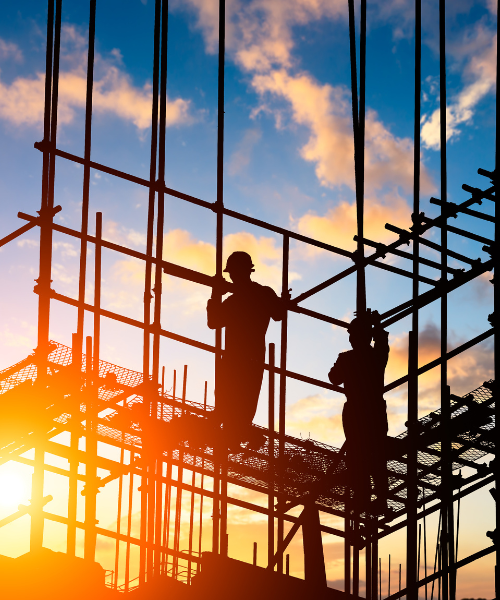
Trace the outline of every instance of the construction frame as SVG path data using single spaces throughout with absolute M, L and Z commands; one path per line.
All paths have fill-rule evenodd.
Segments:
M 360 553 L 364 553 L 366 599 L 381 599 L 378 541 L 398 529 L 406 529 L 406 582 L 386 597 L 416 599 L 421 588 L 438 583 L 443 600 L 455 599 L 457 569 L 498 550 L 495 541 L 478 553 L 457 561 L 456 501 L 498 480 L 498 460 L 487 466 L 474 461 L 495 451 L 496 406 L 493 381 L 487 382 L 463 398 L 453 394 L 448 385 L 447 361 L 494 335 L 494 315 L 499 313 L 496 290 L 490 329 L 450 351 L 447 346 L 448 294 L 496 267 L 497 220 L 469 207 L 496 199 L 496 170 L 478 169 L 489 183 L 483 190 L 463 184 L 468 199 L 458 205 L 447 201 L 445 0 L 439 0 L 441 186 L 439 199 L 430 199 L 442 212 L 433 220 L 420 211 L 421 0 L 415 0 L 414 190 L 412 223 L 405 230 L 387 225 L 399 238 L 386 246 L 364 236 L 364 182 L 366 27 L 367 0 L 360 0 L 359 83 L 358 78 L 354 0 L 348 0 L 357 217 L 357 250 L 353 253 L 228 209 L 224 204 L 224 140 L 225 0 L 219 0 L 219 46 L 217 168 L 217 195 L 214 204 L 165 186 L 168 0 L 155 1 L 150 179 L 143 179 L 91 161 L 96 0 L 90 0 L 84 151 L 83 158 L 57 149 L 58 97 L 62 0 L 48 0 L 44 136 L 34 147 L 43 154 L 41 206 L 37 216 L 18 213 L 27 223 L 0 241 L 2 246 L 37 227 L 40 231 L 40 269 L 35 292 L 38 296 L 38 345 L 32 356 L 0 373 L 1 403 L 11 403 L 30 386 L 38 404 L 38 421 L 28 422 L 0 450 L 1 463 L 14 460 L 34 467 L 31 503 L 0 522 L 0 528 L 27 513 L 31 516 L 30 551 L 41 549 L 46 519 L 67 526 L 67 554 L 75 556 L 77 530 L 84 531 L 84 558 L 94 561 L 97 535 L 116 541 L 115 568 L 109 585 L 126 593 L 161 574 L 190 583 L 202 564 L 203 503 L 209 502 L 213 510 L 211 529 L 212 555 L 228 556 L 227 511 L 228 503 L 264 514 L 268 520 L 268 570 L 288 574 L 286 548 L 301 525 L 303 530 L 305 578 L 314 588 L 327 586 L 320 533 L 338 536 L 345 541 L 344 592 L 358 598 L 360 591 Z M 408 431 L 394 441 L 389 462 L 390 498 L 385 515 L 353 512 L 343 450 L 286 435 L 285 426 L 287 379 L 342 393 L 344 389 L 287 369 L 288 317 L 283 318 L 278 363 L 271 343 L 267 362 L 269 426 L 262 429 L 267 441 L 262 449 L 229 456 L 194 431 L 175 436 L 172 423 L 178 417 L 204 418 L 212 409 L 206 401 L 197 403 L 186 399 L 187 367 L 183 375 L 181 396 L 165 391 L 165 375 L 160 366 L 160 342 L 166 338 L 201 349 L 214 356 L 216 375 L 223 348 L 220 328 L 212 346 L 161 328 L 162 273 L 214 289 L 219 300 L 232 286 L 222 276 L 224 217 L 231 217 L 282 237 L 282 299 L 288 298 L 290 240 L 296 240 L 353 260 L 353 265 L 287 302 L 287 310 L 345 329 L 348 322 L 301 307 L 302 301 L 356 273 L 358 314 L 366 311 L 365 268 L 382 269 L 412 280 L 412 298 L 381 315 L 384 328 L 410 315 L 408 375 L 386 385 L 385 391 L 408 385 Z M 145 254 L 102 238 L 102 213 L 96 213 L 96 236 L 90 235 L 89 193 L 91 169 L 147 188 L 149 196 L 146 250 Z M 216 273 L 211 277 L 163 260 L 163 234 L 166 197 L 216 213 Z M 145 276 L 144 312 L 142 322 L 101 308 L 101 260 L 103 248 L 143 261 Z M 143 371 L 138 374 L 100 359 L 100 330 L 103 317 L 143 331 Z M 53 222 L 61 207 L 55 205 L 56 159 L 83 165 L 81 230 L 70 229 Z M 56 293 L 51 284 L 53 232 L 80 240 L 78 299 Z M 441 305 L 441 357 L 419 367 L 419 311 L 435 301 Z M 71 349 L 49 339 L 50 308 L 59 302 L 77 308 L 77 323 Z M 439 510 L 440 520 L 434 572 L 421 578 L 419 522 Z M 419 377 L 437 366 L 441 375 L 441 410 L 419 419 Z M 99 528 L 95 522 L 98 490 L 118 479 L 117 531 Z M 44 496 L 44 474 L 51 471 L 69 478 L 67 518 L 44 510 L 51 498 Z M 448 224 L 458 213 L 494 223 L 494 240 Z M 448 248 L 449 233 L 481 243 L 488 256 L 484 261 L 459 254 Z M 227 495 L 231 482 L 267 495 L 267 508 Z M 190 496 L 188 551 L 179 548 L 183 492 Z M 95 247 L 94 303 L 85 302 L 89 245 Z M 134 478 L 140 481 L 140 536 L 131 535 Z M 121 451 L 119 463 L 98 455 L 98 442 L 108 443 Z M 321 524 L 319 511 L 344 518 L 343 531 Z M 388 254 L 411 260 L 411 271 L 383 262 Z M 46 463 L 46 452 L 69 460 L 69 471 Z M 77 520 L 79 482 L 84 482 L 84 520 Z M 93 316 L 93 336 L 84 339 L 84 320 L 90 312 Z M 422 245 L 440 253 L 439 263 L 421 255 Z M 433 268 L 441 275 L 437 281 L 421 274 L 420 265 Z M 69 447 L 51 440 L 64 430 L 71 435 Z M 423 236 L 434 227 L 442 232 L 439 245 Z M 131 573 L 131 552 L 139 551 L 139 573 Z M 471 466 L 477 473 L 458 479 L 453 471 Z M 448 266 L 449 256 L 467 265 L 467 271 Z M 299 517 L 287 513 L 298 505 L 304 507 Z M 126 512 L 127 532 L 119 525 Z M 107 477 L 98 477 L 98 469 L 110 471 Z M 33 460 L 21 455 L 34 448 Z M 398 249 L 411 242 L 411 253 Z M 79 449 L 79 439 L 85 438 L 85 450 Z M 420 282 L 432 287 L 421 293 Z

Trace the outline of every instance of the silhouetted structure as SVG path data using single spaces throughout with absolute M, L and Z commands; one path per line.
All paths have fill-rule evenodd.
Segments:
M 492 380 L 462 398 L 448 388 L 447 361 L 494 335 L 493 327 L 451 350 L 447 346 L 448 294 L 493 269 L 499 256 L 494 251 L 497 219 L 470 206 L 496 200 L 496 171 L 478 170 L 491 183 L 485 190 L 463 185 L 468 198 L 459 204 L 447 202 L 445 2 L 440 0 L 441 199 L 429 200 L 442 209 L 435 219 L 421 213 L 420 188 L 421 0 L 415 2 L 415 123 L 413 216 L 407 229 L 386 225 L 398 238 L 386 246 L 363 236 L 366 38 L 366 0 L 361 0 L 358 94 L 354 1 L 348 0 L 357 217 L 357 252 L 351 252 L 225 208 L 223 188 L 225 1 L 219 1 L 219 49 L 217 195 L 215 203 L 165 187 L 167 44 L 168 6 L 166 0 L 155 0 L 150 173 L 146 180 L 91 160 L 93 88 L 96 0 L 90 0 L 84 155 L 80 156 L 60 150 L 57 144 L 58 93 L 62 0 L 48 0 L 44 136 L 34 147 L 43 153 L 42 198 L 39 216 L 18 213 L 27 223 L 0 241 L 1 247 L 33 228 L 40 227 L 40 271 L 34 291 L 39 297 L 38 343 L 33 355 L 0 373 L 1 395 L 0 461 L 14 460 L 33 468 L 31 503 L 1 520 L 0 527 L 30 515 L 30 554 L 18 559 L 28 574 L 43 551 L 44 525 L 53 521 L 65 528 L 69 563 L 77 553 L 77 532 L 83 534 L 84 568 L 103 576 L 95 562 L 98 535 L 115 544 L 114 561 L 107 578 L 107 587 L 143 598 L 169 587 L 173 594 L 190 596 L 204 580 L 203 593 L 231 594 L 238 582 L 251 582 L 252 596 L 276 598 L 280 589 L 288 595 L 339 597 L 342 592 L 328 591 L 321 535 L 335 535 L 344 541 L 344 596 L 360 597 L 360 553 L 364 554 L 366 598 L 380 598 L 378 541 L 403 527 L 406 532 L 406 562 L 401 590 L 388 597 L 417 600 L 419 589 L 440 582 L 442 600 L 454 600 L 457 569 L 498 550 L 494 544 L 458 561 L 455 502 L 498 479 L 498 460 L 486 465 L 475 461 L 495 451 L 496 394 Z M 383 393 L 408 384 L 408 430 L 397 438 L 387 438 L 388 501 L 384 515 L 372 503 L 363 511 L 353 509 L 353 489 L 359 480 L 346 463 L 345 452 L 310 440 L 301 440 L 285 435 L 286 381 L 294 380 L 339 393 L 349 393 L 347 388 L 289 370 L 287 360 L 289 312 L 348 330 L 346 321 L 303 307 L 304 300 L 356 273 L 356 314 L 366 314 L 365 270 L 382 270 L 412 281 L 411 298 L 379 315 L 382 329 L 410 316 L 408 374 L 383 386 Z M 228 456 L 214 451 L 214 442 L 203 427 L 211 410 L 205 403 L 193 403 L 187 399 L 185 369 L 181 394 L 161 388 L 160 345 L 165 338 L 206 351 L 215 357 L 217 385 L 221 379 L 222 351 L 221 321 L 215 323 L 215 344 L 206 344 L 162 328 L 162 272 L 212 289 L 216 313 L 222 293 L 223 224 L 225 215 L 277 235 L 282 240 L 282 311 L 278 365 L 273 344 L 263 369 L 268 372 L 268 428 L 251 427 L 267 440 L 264 446 Z M 102 214 L 96 213 L 96 235 L 89 235 L 89 194 L 91 169 L 148 189 L 149 196 L 146 249 L 143 253 L 102 239 Z M 212 278 L 163 259 L 165 196 L 216 213 L 216 270 Z M 143 319 L 135 320 L 101 307 L 101 248 L 143 261 L 145 278 Z M 268 520 L 267 570 L 230 561 L 227 536 L 227 503 L 265 514 Z M 352 260 L 354 264 L 288 301 L 290 241 L 298 241 Z M 100 356 L 100 325 L 102 316 L 140 330 L 143 335 L 143 370 L 137 373 L 103 361 Z M 81 227 L 77 231 L 54 222 L 54 217 L 62 208 L 55 203 L 56 160 L 83 164 Z M 52 288 L 52 244 L 54 231 L 80 240 L 79 292 L 76 300 Z M 423 366 L 418 363 L 420 309 L 439 302 L 441 314 L 441 356 Z M 78 309 L 72 350 L 49 340 L 50 308 L 61 303 Z M 437 510 L 440 516 L 433 573 L 419 570 L 418 523 Z M 418 419 L 419 377 L 437 366 L 441 374 L 441 409 Z M 118 481 L 116 527 L 109 529 L 96 522 L 99 493 L 111 481 Z M 286 548 L 302 526 L 305 583 L 283 574 Z M 50 510 L 51 496 L 44 496 L 45 473 L 56 473 L 68 480 L 67 511 Z M 450 218 L 462 214 L 495 224 L 495 240 L 447 223 Z M 455 252 L 447 247 L 450 233 L 474 241 L 489 255 L 484 261 Z M 267 507 L 227 495 L 229 482 L 267 494 Z M 245 419 L 249 423 L 262 373 L 259 366 Z M 98 441 L 116 447 L 121 458 L 113 460 L 99 451 Z M 344 518 L 343 529 L 330 527 L 320 518 L 324 513 Z M 384 262 L 388 253 L 411 261 L 409 270 Z M 231 564 L 240 579 L 222 582 L 219 573 Z M 87 274 L 88 249 L 94 246 L 94 281 Z M 381 394 L 381 372 L 375 372 L 369 393 Z M 68 470 L 50 463 L 46 453 L 68 460 Z M 84 323 L 89 312 L 93 315 L 93 335 L 84 337 Z M 91 282 L 95 291 L 93 303 L 85 302 L 85 286 Z M 422 246 L 438 251 L 439 261 L 421 255 Z M 422 265 L 440 274 L 439 280 L 421 273 Z M 473 469 L 466 477 L 456 477 L 454 472 L 464 466 Z M 202 555 L 208 530 L 212 554 Z M 462 270 L 448 265 L 449 257 L 466 265 Z M 132 529 L 132 515 L 140 514 L 138 533 Z M 55 436 L 66 431 L 70 445 L 62 444 Z M 174 435 L 187 415 L 190 428 Z M 187 548 L 181 547 L 181 527 L 187 530 Z M 425 235 L 440 229 L 440 244 Z M 259 357 L 261 353 L 266 314 L 259 337 Z M 300 516 L 288 513 L 295 506 L 304 506 Z M 133 571 L 134 553 L 138 554 L 138 571 Z M 399 248 L 411 243 L 411 253 Z M 189 498 L 189 512 L 182 503 Z
M 260 284 L 251 280 L 251 274 L 255 269 L 249 254 L 240 251 L 230 254 L 224 272 L 228 272 L 233 282 L 232 294 L 220 304 L 213 296 L 207 303 L 207 326 L 212 329 L 225 328 L 225 349 L 217 373 L 215 393 L 216 405 L 215 417 L 217 421 L 223 424 L 225 437 L 234 450 L 238 450 L 241 442 L 249 441 L 251 436 L 251 425 L 256 412 L 263 377 L 266 351 L 265 335 L 271 318 L 276 321 L 281 321 L 286 310 L 272 288 Z

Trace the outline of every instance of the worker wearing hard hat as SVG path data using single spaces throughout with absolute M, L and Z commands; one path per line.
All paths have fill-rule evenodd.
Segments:
M 350 324 L 348 330 L 352 350 L 340 353 L 328 376 L 332 384 L 337 385 L 343 384 L 347 400 L 343 409 L 342 418 L 347 444 L 347 456 L 350 488 L 354 490 L 355 501 L 359 508 L 366 507 L 371 497 L 370 475 L 373 479 L 373 490 L 377 498 L 377 507 L 383 511 L 387 501 L 387 468 L 386 445 L 388 426 L 385 400 L 383 396 L 384 386 L 384 376 L 389 354 L 388 334 L 380 325 L 380 317 L 376 311 L 372 313 L 368 310 L 365 314 L 357 316 Z M 375 343 L 371 346 L 372 338 Z
M 240 442 L 251 441 L 251 425 L 256 412 L 263 376 L 266 347 L 265 338 L 270 320 L 280 321 L 284 316 L 286 309 L 282 301 L 271 288 L 251 280 L 251 273 L 255 271 L 250 254 L 240 251 L 232 253 L 229 257 L 224 271 L 228 273 L 233 283 L 233 293 L 221 303 L 214 298 L 216 288 L 207 304 L 207 323 L 209 328 L 214 329 L 221 327 L 225 328 L 225 343 L 223 356 L 216 377 L 215 402 L 215 415 L 218 421 L 223 424 L 225 436 L 232 448 L 238 450 Z

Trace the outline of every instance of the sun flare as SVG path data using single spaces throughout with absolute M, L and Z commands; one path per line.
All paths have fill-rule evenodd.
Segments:
M 7 508 L 17 509 L 18 505 L 28 503 L 30 495 L 29 485 L 27 479 L 13 469 L 9 469 L 0 471 L 0 506 Z

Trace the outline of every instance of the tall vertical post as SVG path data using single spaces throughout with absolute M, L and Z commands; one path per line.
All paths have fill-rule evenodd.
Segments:
M 157 159 L 158 137 L 158 100 L 159 78 L 160 48 L 161 14 L 162 0 L 155 0 L 154 41 L 152 96 L 152 123 L 150 157 L 150 169 L 147 226 L 145 271 L 144 308 L 143 377 L 144 383 L 150 380 L 150 338 L 152 287 L 152 265 L 154 225 Z
M 377 522 L 375 518 L 374 530 L 374 534 L 372 538 L 372 585 L 371 589 L 372 595 L 372 600 L 378 600 L 379 596 L 378 591 L 378 567 L 379 563 L 378 546 L 378 531 Z
M 352 530 L 353 534 L 352 545 L 352 593 L 356 598 L 359 594 L 359 532 L 359 513 L 357 509 L 355 509 L 353 515 L 353 526 Z
M 497 44 L 496 83 L 496 127 L 495 150 L 495 197 L 498 193 L 498 163 L 500 148 L 500 109 L 499 92 L 500 70 L 500 64 Z M 496 550 L 495 579 L 495 597 L 498 598 L 500 593 L 499 550 L 498 538 L 497 537 Z M 499 302 L 498 283 L 494 288 L 494 313 L 497 324 L 500 311 Z M 494 378 L 497 382 L 499 355 L 498 357 L 496 332 L 494 335 Z M 500 460 L 495 460 L 493 464 L 497 491 L 500 487 Z M 499 237 L 499 227 L 500 219 L 495 211 L 496 216 L 494 228 L 494 237 L 495 243 L 498 243 Z M 496 505 L 496 531 L 500 532 L 500 503 L 497 498 Z M 500 402 L 495 402 L 495 422 L 498 423 L 500 419 Z M 494 272 L 498 274 L 499 262 L 498 251 L 494 255 Z M 497 0 L 497 15 L 499 14 L 500 6 L 500 0 Z M 499 26 L 497 17 L 497 40 Z
M 37 365 L 37 384 L 42 398 L 45 392 L 47 381 L 47 365 L 49 346 L 52 245 L 52 225 L 54 209 L 55 154 L 53 150 L 56 144 L 60 43 L 61 19 L 61 0 L 56 0 L 55 23 L 54 28 L 54 0 L 49 0 L 48 7 L 45 96 L 42 193 L 40 213 L 40 246 L 39 277 L 36 281 L 34 292 L 38 294 L 38 333 L 36 357 Z M 34 470 L 32 477 L 30 551 L 37 551 L 43 546 L 44 519 L 43 514 L 44 463 L 44 450 L 41 445 L 39 438 L 35 447 Z
M 97 482 L 97 463 L 96 459 L 97 451 L 97 439 L 95 434 L 96 420 L 95 405 L 96 401 L 95 386 L 98 386 L 98 364 L 93 358 L 92 337 L 87 335 L 86 342 L 86 390 L 85 437 L 86 465 L 85 474 L 86 482 L 82 493 L 85 497 L 85 524 L 84 557 L 86 560 L 95 561 L 96 527 L 96 495 L 98 491 L 96 484 Z
M 87 72 L 85 118 L 84 160 L 82 203 L 81 232 L 78 295 L 77 322 L 77 335 L 81 346 L 83 342 L 84 321 L 85 311 L 84 305 L 85 301 L 86 276 L 87 264 L 87 242 L 89 215 L 90 164 L 91 152 L 92 130 L 93 86 L 94 74 L 95 38 L 96 0 L 90 0 L 89 29 L 87 64 Z
M 280 365 L 279 415 L 278 420 L 279 445 L 278 452 L 278 475 L 280 483 L 280 487 L 283 487 L 285 456 L 286 413 L 286 379 L 287 357 L 288 321 L 288 309 L 284 311 L 281 323 Z M 283 239 L 282 278 L 282 284 L 281 297 L 283 302 L 287 302 L 288 298 L 289 274 L 289 236 L 284 234 Z M 284 521 L 283 516 L 278 515 L 277 524 L 277 546 L 280 548 L 284 538 Z M 277 563 L 277 571 L 283 574 L 283 555 L 281 554 Z
M 77 333 L 72 333 L 72 356 L 73 378 L 74 384 L 72 388 L 74 396 L 73 399 L 73 412 L 71 417 L 70 450 L 69 471 L 68 482 L 69 486 L 68 493 L 68 517 L 67 540 L 67 554 L 71 556 L 75 556 L 76 548 L 76 528 L 78 497 L 78 475 L 79 461 L 78 456 L 80 433 L 81 426 L 80 419 L 80 405 L 81 383 L 82 361 L 82 348 L 81 341 Z
M 158 143 L 158 178 L 156 182 L 157 195 L 156 259 L 154 285 L 153 347 L 151 380 L 149 377 L 149 365 L 144 358 L 145 380 L 145 398 L 151 419 L 156 417 L 158 400 L 157 389 L 159 377 L 161 326 L 162 275 L 165 185 L 165 153 L 167 90 L 168 7 L 168 0 L 163 0 L 161 7 L 161 27 L 160 50 L 161 54 L 160 73 Z M 140 551 L 140 582 L 142 583 L 147 572 L 147 577 L 153 577 L 155 529 L 154 525 L 155 513 L 155 472 L 157 467 L 152 443 L 143 436 L 143 480 L 141 484 L 141 537 L 142 541 Z M 152 208 L 149 204 L 148 225 L 153 221 Z M 152 141 L 151 160 L 154 163 L 155 143 Z M 155 107 L 153 103 L 152 118 L 155 118 Z M 148 305 L 147 290 L 145 290 L 145 301 Z M 149 339 L 145 339 L 145 346 L 149 347 Z M 160 9 L 156 5 L 155 17 Z M 150 164 L 150 177 L 154 169 Z
M 98 212 L 96 216 L 96 233 L 94 279 L 94 301 L 93 352 L 92 348 L 92 337 L 86 337 L 86 367 L 87 377 L 86 400 L 86 483 L 84 488 L 85 502 L 85 534 L 84 557 L 89 560 L 95 560 L 96 530 L 96 500 L 99 490 L 97 486 L 97 430 L 99 379 L 100 339 L 101 275 L 102 248 L 101 244 L 102 236 L 102 213 Z
M 366 67 L 366 0 L 361 0 L 360 7 L 360 77 L 359 118 L 357 135 L 355 133 L 355 143 L 357 147 L 355 151 L 355 159 L 358 163 L 356 169 L 356 203 L 357 225 L 357 248 L 356 257 L 358 262 L 357 275 L 356 307 L 358 315 L 362 315 L 366 310 L 366 288 L 364 254 L 364 189 L 365 185 L 364 178 L 365 130 L 365 99 Z
M 223 219 L 224 197 L 224 111 L 225 77 L 225 0 L 219 0 L 219 31 L 218 64 L 218 115 L 217 138 L 217 188 L 215 208 L 216 214 L 216 286 L 213 290 L 212 296 L 216 303 L 220 303 L 222 298 L 220 286 L 223 278 L 222 272 L 223 250 Z M 221 481 L 220 477 L 221 461 L 225 464 L 227 460 L 227 449 L 223 443 L 220 448 L 214 448 L 214 478 L 213 541 L 213 553 L 227 554 L 226 542 L 227 508 L 224 491 L 220 489 Z M 220 371 L 222 340 L 222 332 L 219 326 L 215 333 L 216 350 L 215 357 L 215 372 L 216 390 Z M 221 454 L 226 454 L 225 459 Z
M 447 381 L 447 361 L 442 359 L 440 368 L 441 378 L 441 430 L 442 434 L 441 449 L 441 488 L 442 510 L 442 585 L 443 600 L 454 600 L 454 592 L 453 575 L 450 579 L 450 574 L 453 570 L 453 562 L 454 547 L 452 498 L 453 494 L 452 485 L 451 442 L 449 431 L 449 422 L 451 418 L 450 405 L 450 396 Z M 445 358 L 447 351 L 447 329 L 448 307 L 446 290 L 444 284 L 447 279 L 447 253 L 448 247 L 447 224 L 447 157 L 446 134 L 446 40 L 445 27 L 446 21 L 445 0 L 439 0 L 439 7 L 440 97 L 440 167 L 441 189 L 441 279 L 442 285 L 441 308 L 441 357 Z
M 416 564 L 417 530 L 417 502 L 418 498 L 417 461 L 418 385 L 418 357 L 419 311 L 417 305 L 417 300 L 419 293 L 419 238 L 417 234 L 413 239 L 412 286 L 412 297 L 415 308 L 412 313 L 412 329 L 409 333 L 408 364 L 408 432 L 407 503 L 406 584 L 408 591 L 408 600 L 416 600 L 418 596 Z M 414 165 L 413 188 L 413 219 L 418 234 L 420 205 L 420 154 L 421 150 L 420 131 L 421 96 L 421 0 L 415 0 L 415 38 L 414 79 Z
M 344 493 L 344 590 L 346 594 L 350 594 L 351 590 L 351 531 L 352 533 L 350 510 L 351 503 L 350 496 L 350 489 L 347 481 Z
M 273 570 L 275 539 L 274 499 L 274 483 L 275 461 L 274 451 L 275 427 L 275 377 L 274 373 L 275 361 L 275 343 L 269 343 L 269 386 L 268 409 L 268 483 L 269 487 L 268 494 L 268 568 Z
M 371 531 L 372 525 L 371 521 L 373 520 L 369 518 L 366 526 L 370 528 L 367 532 L 367 536 L 365 550 L 365 570 L 366 600 L 372 600 L 372 536 Z

